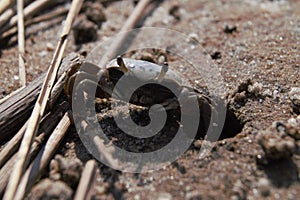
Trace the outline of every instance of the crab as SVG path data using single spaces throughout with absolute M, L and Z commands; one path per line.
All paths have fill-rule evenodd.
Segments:
M 65 92 L 70 100 L 73 90 L 75 77 L 79 78 L 79 85 L 97 84 L 97 90 L 95 96 L 102 99 L 111 99 L 115 98 L 126 101 L 129 99 L 129 103 L 149 108 L 154 105 L 158 104 L 162 106 L 158 108 L 158 112 L 162 107 L 167 111 L 172 110 L 176 110 L 184 115 L 188 115 L 193 110 L 190 110 L 188 105 L 183 113 L 181 109 L 180 101 L 187 105 L 195 99 L 198 103 L 200 115 L 199 127 L 202 131 L 200 132 L 206 132 L 211 120 L 211 115 L 213 108 L 213 104 L 210 98 L 202 94 L 197 90 L 189 85 L 185 79 L 177 72 L 170 69 L 167 63 L 160 65 L 146 61 L 119 57 L 111 61 L 111 62 L 103 69 L 96 65 L 88 62 L 85 63 L 83 69 L 78 71 L 78 66 L 74 69 L 69 70 L 67 74 L 68 78 L 65 85 Z M 138 85 L 143 85 L 129 95 L 129 89 L 137 86 Z M 121 91 L 118 83 L 121 78 L 123 79 L 121 86 L 123 86 Z M 99 73 L 100 70 L 102 75 L 100 79 L 94 75 Z

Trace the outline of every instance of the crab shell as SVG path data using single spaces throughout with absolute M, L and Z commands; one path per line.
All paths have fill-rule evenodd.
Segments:
M 122 60 L 128 71 L 125 74 L 117 62 L 117 59 L 112 60 L 105 68 L 106 74 L 106 79 L 100 82 L 101 87 L 107 92 L 111 94 L 112 85 L 115 85 L 124 74 L 132 81 L 127 82 L 127 87 L 135 87 L 131 85 L 130 86 L 130 82 L 139 82 L 145 84 L 142 88 L 138 89 L 132 99 L 136 99 L 131 103 L 136 103 L 144 105 L 158 103 L 164 103 L 167 99 L 174 98 L 174 95 L 179 96 L 183 93 L 194 91 L 191 87 L 187 86 L 185 79 L 176 72 L 170 69 L 166 70 L 164 75 L 160 77 L 162 72 L 166 66 L 161 66 L 147 61 L 124 58 Z M 166 88 L 159 85 L 170 86 L 173 90 L 174 94 L 170 92 L 171 91 Z M 122 96 L 122 91 L 118 91 L 120 99 Z M 151 82 L 152 83 L 157 83 L 157 85 L 152 84 L 148 85 L 146 84 Z M 110 85 L 106 85 L 109 81 Z
M 127 68 L 128 68 L 130 75 L 136 78 L 141 81 L 147 82 L 153 80 L 158 77 L 162 70 L 162 66 L 157 64 L 146 61 L 140 60 L 131 59 L 127 58 L 123 58 L 124 63 Z M 188 83 L 184 82 L 184 78 L 174 71 L 172 70 L 168 70 L 164 76 L 164 80 L 172 81 L 173 82 L 177 84 L 182 86 L 187 84 Z M 117 59 L 114 59 L 107 64 L 106 69 L 109 70 L 113 68 L 117 69 L 121 67 L 117 64 Z
M 190 113 L 195 113 L 195 110 L 189 110 L 189 104 L 195 102 L 195 97 L 198 104 L 200 113 L 200 129 L 205 132 L 210 123 L 211 113 L 213 108 L 212 103 L 210 98 L 202 94 L 194 88 L 190 87 L 185 78 L 181 76 L 175 71 L 168 69 L 161 80 L 157 80 L 163 70 L 163 66 L 158 65 L 150 62 L 140 60 L 136 60 L 124 58 L 123 62 L 128 71 L 125 73 L 132 82 L 139 81 L 146 84 L 135 91 L 131 98 L 131 103 L 144 106 L 150 106 L 154 104 L 159 104 L 164 106 L 168 110 L 179 110 L 182 114 L 190 116 Z M 116 59 L 114 59 L 107 65 L 105 71 L 107 72 L 106 77 L 111 80 L 107 81 L 115 85 L 119 78 L 124 75 Z M 182 113 L 180 110 L 179 99 L 183 100 L 186 110 Z M 147 82 L 158 82 L 155 85 L 151 84 L 147 85 Z M 102 89 L 105 88 L 105 83 L 100 83 Z M 171 86 L 167 88 L 161 86 L 160 84 Z M 120 95 L 118 96 L 122 97 L 122 91 L 119 91 Z M 126 87 L 130 87 L 129 83 Z M 168 90 L 172 87 L 172 91 Z M 190 109 L 194 109 L 192 105 Z
M 126 92 L 115 87 L 121 77 L 126 76 L 129 81 L 125 88 L 131 88 L 130 82 L 137 82 L 144 83 L 144 85 L 136 90 L 131 96 L 130 103 L 147 107 L 150 107 L 155 104 L 160 104 L 167 110 L 178 110 L 181 114 L 188 115 L 196 110 L 187 111 L 186 113 L 180 111 L 181 104 L 179 105 L 178 99 L 183 99 L 188 106 L 191 98 L 197 98 L 200 114 L 200 128 L 201 132 L 206 132 L 208 126 L 210 122 L 211 115 L 213 108 L 211 99 L 188 85 L 185 79 L 176 72 L 170 69 L 166 70 L 161 79 L 157 79 L 162 73 L 164 67 L 150 62 L 140 60 L 136 60 L 124 58 L 122 60 L 126 68 L 126 72 L 121 68 L 116 59 L 112 60 L 106 67 L 101 69 L 99 66 L 91 63 L 86 63 L 85 67 L 81 69 L 69 78 L 74 79 L 76 75 L 79 80 L 77 87 L 83 86 L 85 87 L 89 84 L 93 87 L 96 83 L 98 86 L 95 96 L 101 98 L 108 98 L 112 97 L 112 92 L 117 93 L 118 100 L 125 100 L 121 97 L 128 95 Z M 168 88 L 160 86 L 162 85 L 169 85 L 172 89 L 172 91 Z M 101 72 L 100 80 L 97 76 L 98 72 Z M 67 88 L 73 84 L 67 84 Z

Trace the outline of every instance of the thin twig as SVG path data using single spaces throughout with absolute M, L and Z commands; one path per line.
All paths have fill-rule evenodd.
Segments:
M 30 152 L 27 159 L 32 160 L 38 152 L 44 140 L 49 137 L 53 130 L 57 125 L 60 118 L 56 116 L 61 116 L 65 113 L 67 109 L 66 104 L 64 104 L 59 107 L 60 112 L 59 113 L 59 114 L 55 113 L 45 118 L 45 123 L 42 124 L 40 130 L 39 129 L 39 134 L 35 139 L 30 149 Z M 6 186 L 9 180 L 9 176 L 14 168 L 14 166 L 17 161 L 17 153 L 12 156 L 9 159 L 0 170 L 0 198 L 1 198 L 4 192 Z M 26 168 L 28 164 L 27 162 L 26 166 Z M 48 121 L 51 120 L 53 121 Z
M 27 85 L 26 84 L 26 78 L 25 61 L 24 59 L 25 55 L 25 39 L 24 20 L 24 15 L 23 11 L 24 5 L 24 0 L 17 0 L 17 7 L 18 25 L 18 39 L 19 57 L 19 70 L 20 84 L 23 86 Z
M 71 124 L 71 120 L 70 115 L 67 111 L 51 135 L 45 146 L 43 147 L 33 162 L 26 171 L 21 181 L 14 199 L 23 199 L 26 193 L 30 189 L 37 179 L 45 169 L 59 146 L 60 143 L 64 137 L 67 131 Z
M 49 0 L 38 0 L 36 1 L 35 1 L 31 4 L 26 7 L 25 6 L 24 13 L 24 18 L 27 18 L 41 11 L 47 6 L 54 4 L 57 1 Z M 0 26 L 1 28 L 0 32 L 1 34 L 17 24 L 18 18 L 18 17 L 16 14 L 15 16 L 8 18 L 3 19 L 3 21 L 0 21 L 1 25 L 7 24 L 3 27 Z
M 0 15 L 11 6 L 15 3 L 16 0 L 0 0 Z
M 57 73 L 57 71 L 61 62 L 64 51 L 66 47 L 67 41 L 67 37 L 69 33 L 74 20 L 77 15 L 78 14 L 84 0 L 74 0 L 71 5 L 60 39 L 56 49 L 52 60 L 47 73 L 46 78 L 38 98 L 33 110 L 32 114 L 29 120 L 29 123 L 23 138 L 20 148 L 18 152 L 18 159 L 10 178 L 4 197 L 4 199 L 8 200 L 13 199 L 16 192 L 27 162 L 27 156 L 29 152 L 32 141 L 35 135 L 39 125 L 39 122 L 43 114 L 47 104 L 51 89 L 52 89 Z
M 9 98 L 0 105 L 0 145 L 6 141 L 14 136 L 23 125 L 30 116 L 35 102 L 38 97 L 40 91 L 46 76 L 46 72 L 39 76 L 32 82 L 27 85 L 27 86 L 17 93 Z M 64 88 L 65 80 L 60 81 L 62 77 L 65 77 L 67 70 L 71 68 L 75 65 L 80 65 L 84 60 L 83 56 L 76 53 L 72 53 L 63 58 L 59 68 L 57 77 L 59 81 L 56 82 L 51 92 L 49 100 L 49 109 L 52 109 L 53 104 L 54 104 Z
M 12 92 L 8 95 L 1 99 L 0 100 L 0 105 L 4 103 L 6 101 L 11 97 L 17 94 L 25 88 L 23 85 L 22 87 L 21 87 L 16 90 Z
M 16 11 L 16 9 L 14 8 L 8 8 L 4 13 L 0 15 L 0 27 L 3 27 L 9 20 L 10 19 L 15 15 Z
M 78 186 L 76 192 L 74 199 L 77 200 L 86 200 L 91 199 L 91 190 L 95 182 L 95 175 L 97 167 L 96 162 L 95 160 L 89 160 L 86 164 L 86 165 L 82 173 L 80 181 Z
M 4 165 L 0 170 L 0 180 L 1 178 L 0 185 L 0 200 L 1 198 L 2 197 L 9 180 L 10 174 L 11 174 L 15 164 L 17 161 L 17 154 L 14 154 Z M 37 143 L 33 143 L 32 147 L 33 151 L 28 155 L 29 159 L 31 159 L 35 156 L 36 150 L 37 149 L 40 147 Z M 27 165 L 26 166 L 27 168 Z
M 10 5 L 9 7 L 8 7 L 0 13 L 0 27 L 2 28 L 16 13 L 16 9 L 15 7 Z M 24 0 L 24 4 L 27 5 L 30 3 L 31 3 L 32 0 Z M 8 0 L 0 0 L 0 6 L 2 5 L 2 1 L 6 1 Z M 14 4 L 16 0 L 13 0 L 13 2 Z
M 25 24 L 26 26 L 38 23 L 44 21 L 52 19 L 65 14 L 66 13 L 67 13 L 70 8 L 65 6 L 64 6 L 62 7 L 61 7 L 49 12 L 50 13 L 46 13 L 40 16 L 38 16 L 34 18 L 26 20 Z
M 152 0 L 140 0 L 139 2 L 128 19 L 127 19 L 120 32 L 124 32 L 128 31 L 132 29 L 136 26 L 137 23 L 144 14 L 144 12 L 143 12 L 147 7 L 151 1 Z M 117 38 L 113 43 L 109 49 L 104 55 L 101 59 L 99 66 L 105 66 L 107 62 L 111 59 L 116 56 L 117 51 L 123 43 L 127 37 L 129 35 L 127 34 L 122 34 L 121 37 L 117 37 Z
M 27 121 L 18 132 L 6 145 L 0 153 L 0 169 L 4 164 L 15 151 L 17 151 L 18 148 L 24 133 L 25 133 L 26 127 L 27 129 L 28 119 Z
M 40 16 L 35 17 L 30 19 L 26 19 L 25 22 L 25 27 L 45 21 L 53 19 L 63 15 L 68 12 L 69 8 L 64 6 L 64 7 L 59 8 L 44 14 Z M 2 40 L 15 34 L 16 34 L 17 30 L 17 27 L 13 26 L 15 27 L 12 27 L 6 31 L 1 35 L 0 36 L 0 40 Z M 1 25 L 1 21 L 0 19 L 0 23 Z M 59 20 L 57 21 L 61 21 L 63 20 Z
M 57 124 L 59 121 L 61 115 L 62 118 L 63 113 L 65 113 L 69 107 L 68 103 L 64 102 L 64 103 L 56 105 L 55 106 L 53 110 L 49 113 L 41 120 L 41 124 L 39 129 L 38 131 L 38 135 L 43 134 L 47 137 Z M 28 121 L 27 121 L 14 137 L 9 141 L 1 151 L 0 154 L 0 167 L 8 160 L 10 156 L 14 154 L 17 150 L 21 142 L 23 135 L 24 134 L 27 127 Z

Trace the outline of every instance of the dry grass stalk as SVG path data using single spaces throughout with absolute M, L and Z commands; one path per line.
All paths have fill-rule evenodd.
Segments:
M 0 15 L 6 10 L 14 4 L 16 0 L 0 0 Z
M 24 17 L 25 19 L 41 11 L 46 7 L 51 5 L 55 3 L 55 1 L 51 0 L 39 0 L 35 1 L 26 7 L 24 9 Z M 1 31 L 0 32 L 1 34 L 8 30 L 9 29 L 14 26 L 16 26 L 18 20 L 18 16 L 16 15 L 12 17 L 5 16 L 7 17 L 3 18 L 2 17 L 2 21 L 0 21 L 1 25 L 7 24 L 3 27 L 1 27 Z
M 130 30 L 133 29 L 144 14 L 144 11 L 148 6 L 151 1 L 152 0 L 140 0 L 136 7 L 135 8 L 132 13 L 126 21 L 124 25 L 122 27 L 120 32 L 125 32 Z M 121 46 L 128 36 L 127 34 L 123 34 L 122 37 L 117 37 L 117 38 L 112 44 L 109 49 L 104 55 L 101 59 L 99 66 L 105 66 L 108 61 L 112 58 L 117 56 L 116 54 L 118 50 Z
M 18 25 L 18 47 L 19 53 L 18 51 L 19 56 L 18 60 L 19 64 L 19 70 L 20 84 L 23 86 L 27 85 L 26 84 L 26 79 L 25 60 L 25 40 L 24 15 L 23 11 L 24 5 L 24 0 L 17 0 L 17 7 Z
M 45 74 L 43 74 L 27 86 L 22 89 L 18 92 L 11 96 L 2 103 L 0 105 L 0 142 L 2 143 L 13 136 L 29 117 L 35 100 L 37 99 L 38 93 L 42 85 Z
M 0 199 L 3 194 L 9 180 L 10 174 L 11 174 L 15 164 L 17 161 L 17 153 L 10 157 L 10 158 L 4 165 L 1 169 L 0 172 Z M 44 141 L 46 137 L 50 135 L 51 131 L 50 128 L 45 127 L 47 128 L 46 132 L 41 132 L 35 139 L 35 140 L 32 145 L 28 157 L 29 160 L 32 160 L 38 152 L 39 148 L 40 149 L 42 141 Z M 48 126 L 52 126 L 52 130 L 56 124 L 53 123 Z M 27 167 L 29 163 L 26 163 L 25 169 Z
M 69 109 L 68 103 L 65 102 L 63 103 L 55 106 L 53 110 L 46 115 L 42 120 L 38 133 L 38 135 L 43 134 L 47 137 L 48 137 L 51 131 L 52 131 L 59 121 L 60 117 L 62 117 L 62 114 L 67 111 L 68 107 Z M 28 123 L 28 120 L 14 137 L 9 141 L 1 151 L 0 154 L 0 168 L 10 157 L 10 156 L 14 154 L 17 150 L 19 146 Z
M 12 154 L 16 152 L 18 148 L 24 133 L 27 127 L 28 121 L 27 121 L 18 132 L 6 145 L 2 150 L 0 153 L 0 166 L 1 168 L 4 164 L 9 158 Z
M 50 13 L 46 13 L 40 16 L 38 16 L 34 18 L 26 20 L 25 25 L 30 25 L 42 22 L 43 21 L 49 20 L 55 18 L 59 16 L 61 16 L 67 13 L 69 9 L 69 7 L 67 7 L 63 6 L 63 7 L 58 8 L 49 12 Z
M 53 19 L 61 16 L 67 13 L 69 9 L 70 8 L 62 7 L 58 9 L 56 9 L 40 16 L 35 17 L 27 20 L 26 18 L 25 22 L 25 27 L 45 21 Z M 17 27 L 11 27 L 11 28 L 4 32 L 2 33 L 4 34 L 0 35 L 0 40 L 2 40 L 12 36 L 17 33 Z M 1 25 L 1 15 L 0 17 L 0 27 Z M 61 21 L 63 20 L 59 20 L 57 21 Z
M 0 15 L 0 27 L 3 27 L 9 20 L 10 19 L 14 16 L 16 12 L 14 8 L 8 8 L 4 13 Z
M 24 88 L 24 86 L 21 87 L 16 90 L 12 92 L 8 95 L 1 99 L 0 100 L 0 106 L 2 104 L 10 98 L 15 95 L 22 91 Z
M 46 75 L 46 73 L 44 73 L 20 91 L 11 96 L 3 102 L 0 103 L 0 144 L 4 144 L 4 142 L 13 137 L 16 132 L 22 127 L 25 122 L 29 117 L 40 90 Z M 74 65 L 79 65 L 84 61 L 83 57 L 75 53 L 71 53 L 64 58 L 59 68 L 58 75 L 59 82 L 57 81 L 51 92 L 49 103 L 49 110 L 53 106 L 64 87 L 64 81 L 60 81 L 65 75 L 67 70 Z
M 74 199 L 77 200 L 84 200 L 91 199 L 92 194 L 92 190 L 91 190 L 95 182 L 95 178 L 96 178 L 95 174 L 97 169 L 96 161 L 94 160 L 89 160 L 86 164 L 86 165 L 81 175 L 81 178 L 78 186 L 76 192 Z
M 74 20 L 77 15 L 78 14 L 84 0 L 74 0 L 71 5 L 71 7 L 64 25 L 63 30 L 52 60 L 44 83 L 34 108 L 31 116 L 18 153 L 18 159 L 15 165 L 12 173 L 3 199 L 12 200 L 16 192 L 27 162 L 27 157 L 34 137 L 38 128 L 40 119 L 42 117 L 47 104 L 47 102 L 57 74 L 57 71 L 61 62 L 64 51 L 66 47 L 67 41 L 67 37 L 69 33 Z
M 42 143 L 47 139 L 57 125 L 59 121 L 67 110 L 69 108 L 68 103 L 64 102 L 56 107 L 57 108 L 54 108 L 55 112 L 50 114 L 45 117 L 44 118 L 38 133 L 38 136 L 36 137 L 30 150 L 29 156 L 29 160 L 32 160 L 38 152 Z M 1 169 L 0 172 L 0 199 L 3 194 L 5 188 L 7 184 L 9 179 L 9 175 L 11 174 L 13 167 L 16 161 L 17 155 L 17 154 L 12 155 L 9 159 Z
M 31 190 L 30 189 L 45 169 L 59 146 L 60 143 L 64 137 L 71 124 L 71 122 L 70 113 L 67 112 L 61 120 L 55 129 L 52 133 L 49 139 L 46 144 L 41 150 L 33 162 L 26 171 L 21 181 L 14 199 L 23 199 L 27 191 Z
M 10 6 L 3 10 L 3 12 L 0 12 L 0 27 L 2 28 L 16 13 L 16 8 L 14 6 L 10 5 Z M 24 2 L 27 6 L 30 2 L 31 3 L 32 0 L 23 0 L 26 2 Z M 0 7 L 4 5 L 4 4 L 1 3 L 8 0 L 0 0 Z M 16 0 L 13 0 L 13 4 L 14 4 Z

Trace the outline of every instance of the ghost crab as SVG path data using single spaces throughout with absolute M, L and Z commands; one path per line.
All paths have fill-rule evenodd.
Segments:
M 119 57 L 113 60 L 103 69 L 94 64 L 86 62 L 84 67 L 78 72 L 78 66 L 67 73 L 68 78 L 65 85 L 65 93 L 70 99 L 73 89 L 75 77 L 79 78 L 78 85 L 88 87 L 89 84 L 97 84 L 97 89 L 95 96 L 105 100 L 105 102 L 113 96 L 119 100 L 124 100 L 124 97 L 129 95 L 127 89 L 119 90 L 117 84 L 120 79 L 124 77 L 126 78 L 125 82 L 126 88 L 130 88 L 142 83 L 143 86 L 138 88 L 134 93 L 130 94 L 130 98 L 129 103 L 149 108 L 153 105 L 158 104 L 163 106 L 165 110 L 180 110 L 181 105 L 178 102 L 178 98 L 188 105 L 190 100 L 193 99 L 197 101 L 199 107 L 200 117 L 199 125 L 202 131 L 206 132 L 211 120 L 211 113 L 213 109 L 212 102 L 210 98 L 202 94 L 197 90 L 189 86 L 183 77 L 169 68 L 167 63 L 161 66 L 150 62 Z M 183 114 L 185 115 L 189 115 L 189 111 L 187 108 Z M 99 70 L 101 73 L 100 79 L 94 75 L 99 74 Z M 172 91 L 168 89 L 172 87 Z

